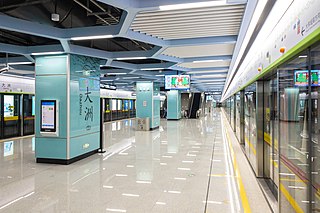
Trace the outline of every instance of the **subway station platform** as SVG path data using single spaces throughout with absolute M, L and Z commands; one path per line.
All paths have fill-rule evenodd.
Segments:
M 0 141 L 0 150 L 0 212 L 135 212 L 139 213 L 148 212 L 181 212 L 185 213 L 206 212 L 272 212 L 255 176 L 229 125 L 223 112 L 216 108 L 212 113 L 198 119 L 185 119 L 178 121 L 167 121 L 162 119 L 159 130 L 149 131 L 135 131 L 134 127 L 135 121 L 131 119 L 105 123 L 105 141 L 106 154 L 97 154 L 67 166 L 46 164 L 36 164 L 34 157 L 34 136 Z M 4 143 L 12 143 L 11 154 L 4 150 Z

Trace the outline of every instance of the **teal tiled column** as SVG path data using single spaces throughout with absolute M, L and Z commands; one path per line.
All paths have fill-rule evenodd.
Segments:
M 172 90 L 167 92 L 167 119 L 170 120 L 177 120 L 181 119 L 181 95 L 180 91 L 176 90 Z
M 159 127 L 160 121 L 160 89 L 158 84 L 151 82 L 137 82 L 136 87 L 136 108 L 137 118 L 149 118 L 150 122 L 150 129 L 154 129 Z
M 53 163 L 68 164 L 85 157 L 96 152 L 99 148 L 100 132 L 100 61 L 94 58 L 69 54 L 67 55 L 42 56 L 36 57 L 36 150 L 35 150 L 37 162 Z M 59 126 L 59 135 L 55 137 L 51 137 L 41 134 L 40 129 L 40 106 L 41 100 L 55 100 L 59 102 L 59 111 L 58 118 Z

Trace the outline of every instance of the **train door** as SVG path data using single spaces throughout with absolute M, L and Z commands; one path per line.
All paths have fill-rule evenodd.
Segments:
M 2 116 L 1 114 L 3 138 L 5 138 L 21 136 L 21 128 L 20 101 L 20 95 L 0 95 L 2 96 L 1 101 L 1 106 Z
M 33 95 L 23 95 L 23 122 L 22 120 L 23 128 L 23 135 L 27 135 L 34 134 L 34 128 L 35 124 L 34 120 L 35 116 L 35 96 Z
M 263 142 L 264 158 L 263 175 L 270 189 L 273 193 L 277 199 L 278 185 L 278 143 L 277 139 L 278 129 L 277 123 L 278 117 L 277 109 L 278 105 L 277 96 L 277 79 L 275 75 L 272 78 L 264 82 L 264 144 Z

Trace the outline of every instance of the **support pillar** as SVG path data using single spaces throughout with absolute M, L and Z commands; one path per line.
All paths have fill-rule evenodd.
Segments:
M 139 118 L 149 118 L 150 129 L 152 130 L 158 128 L 160 124 L 160 88 L 158 84 L 151 82 L 137 82 L 136 87 L 136 117 Z
M 67 55 L 40 56 L 36 58 L 36 132 L 35 136 L 36 140 L 36 161 L 39 163 L 46 163 L 69 164 L 97 152 L 99 148 L 100 128 L 100 60 L 94 58 L 82 56 L 66 54 Z M 51 108 L 43 105 L 51 101 L 57 105 Z M 56 118 L 50 117 L 51 110 L 56 110 Z M 52 129 L 55 125 L 55 130 Z
M 177 120 L 181 119 L 181 93 L 177 90 L 172 90 L 167 92 L 167 120 Z

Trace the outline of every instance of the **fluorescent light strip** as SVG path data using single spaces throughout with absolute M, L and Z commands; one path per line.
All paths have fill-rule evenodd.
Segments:
M 218 62 L 225 61 L 223 60 L 201 60 L 203 61 L 199 60 L 195 60 L 197 61 L 193 61 L 192 63 L 205 63 Z
M 130 168 L 134 168 L 134 165 L 128 165 L 125 167 Z
M 124 77 L 121 79 L 137 79 L 141 77 L 139 77 Z
M 126 75 L 128 73 L 107 73 L 107 75 Z
M 126 57 L 122 58 L 116 58 L 116 60 L 138 60 L 147 59 L 147 57 Z
M 72 37 L 71 40 L 89 40 L 100 39 L 111 38 L 115 37 L 112 35 L 101 35 L 97 36 L 90 36 L 76 37 Z
M 210 7 L 215 6 L 226 5 L 226 0 L 222 0 L 218 1 L 214 1 L 204 2 L 193 3 L 179 4 L 169 5 L 159 6 L 159 9 L 162 11 L 174 10 L 187 9 L 193 8 Z
M 143 71 L 150 70 L 163 70 L 165 68 L 143 68 L 139 70 L 145 70 Z
M 164 77 L 166 75 L 161 74 L 163 75 L 155 75 L 158 77 Z
M 33 64 L 33 62 L 9 62 L 8 65 L 20 65 Z
M 54 52 L 45 52 L 31 53 L 31 55 L 37 55 L 35 56 L 40 55 L 53 55 L 57 54 L 61 54 L 65 53 L 61 51 L 58 51 Z
M 222 70 L 215 70 L 201 71 L 191 71 L 186 73 L 191 74 L 200 74 L 211 73 L 215 74 L 214 73 L 226 72 L 227 74 L 228 70 L 224 69 Z

